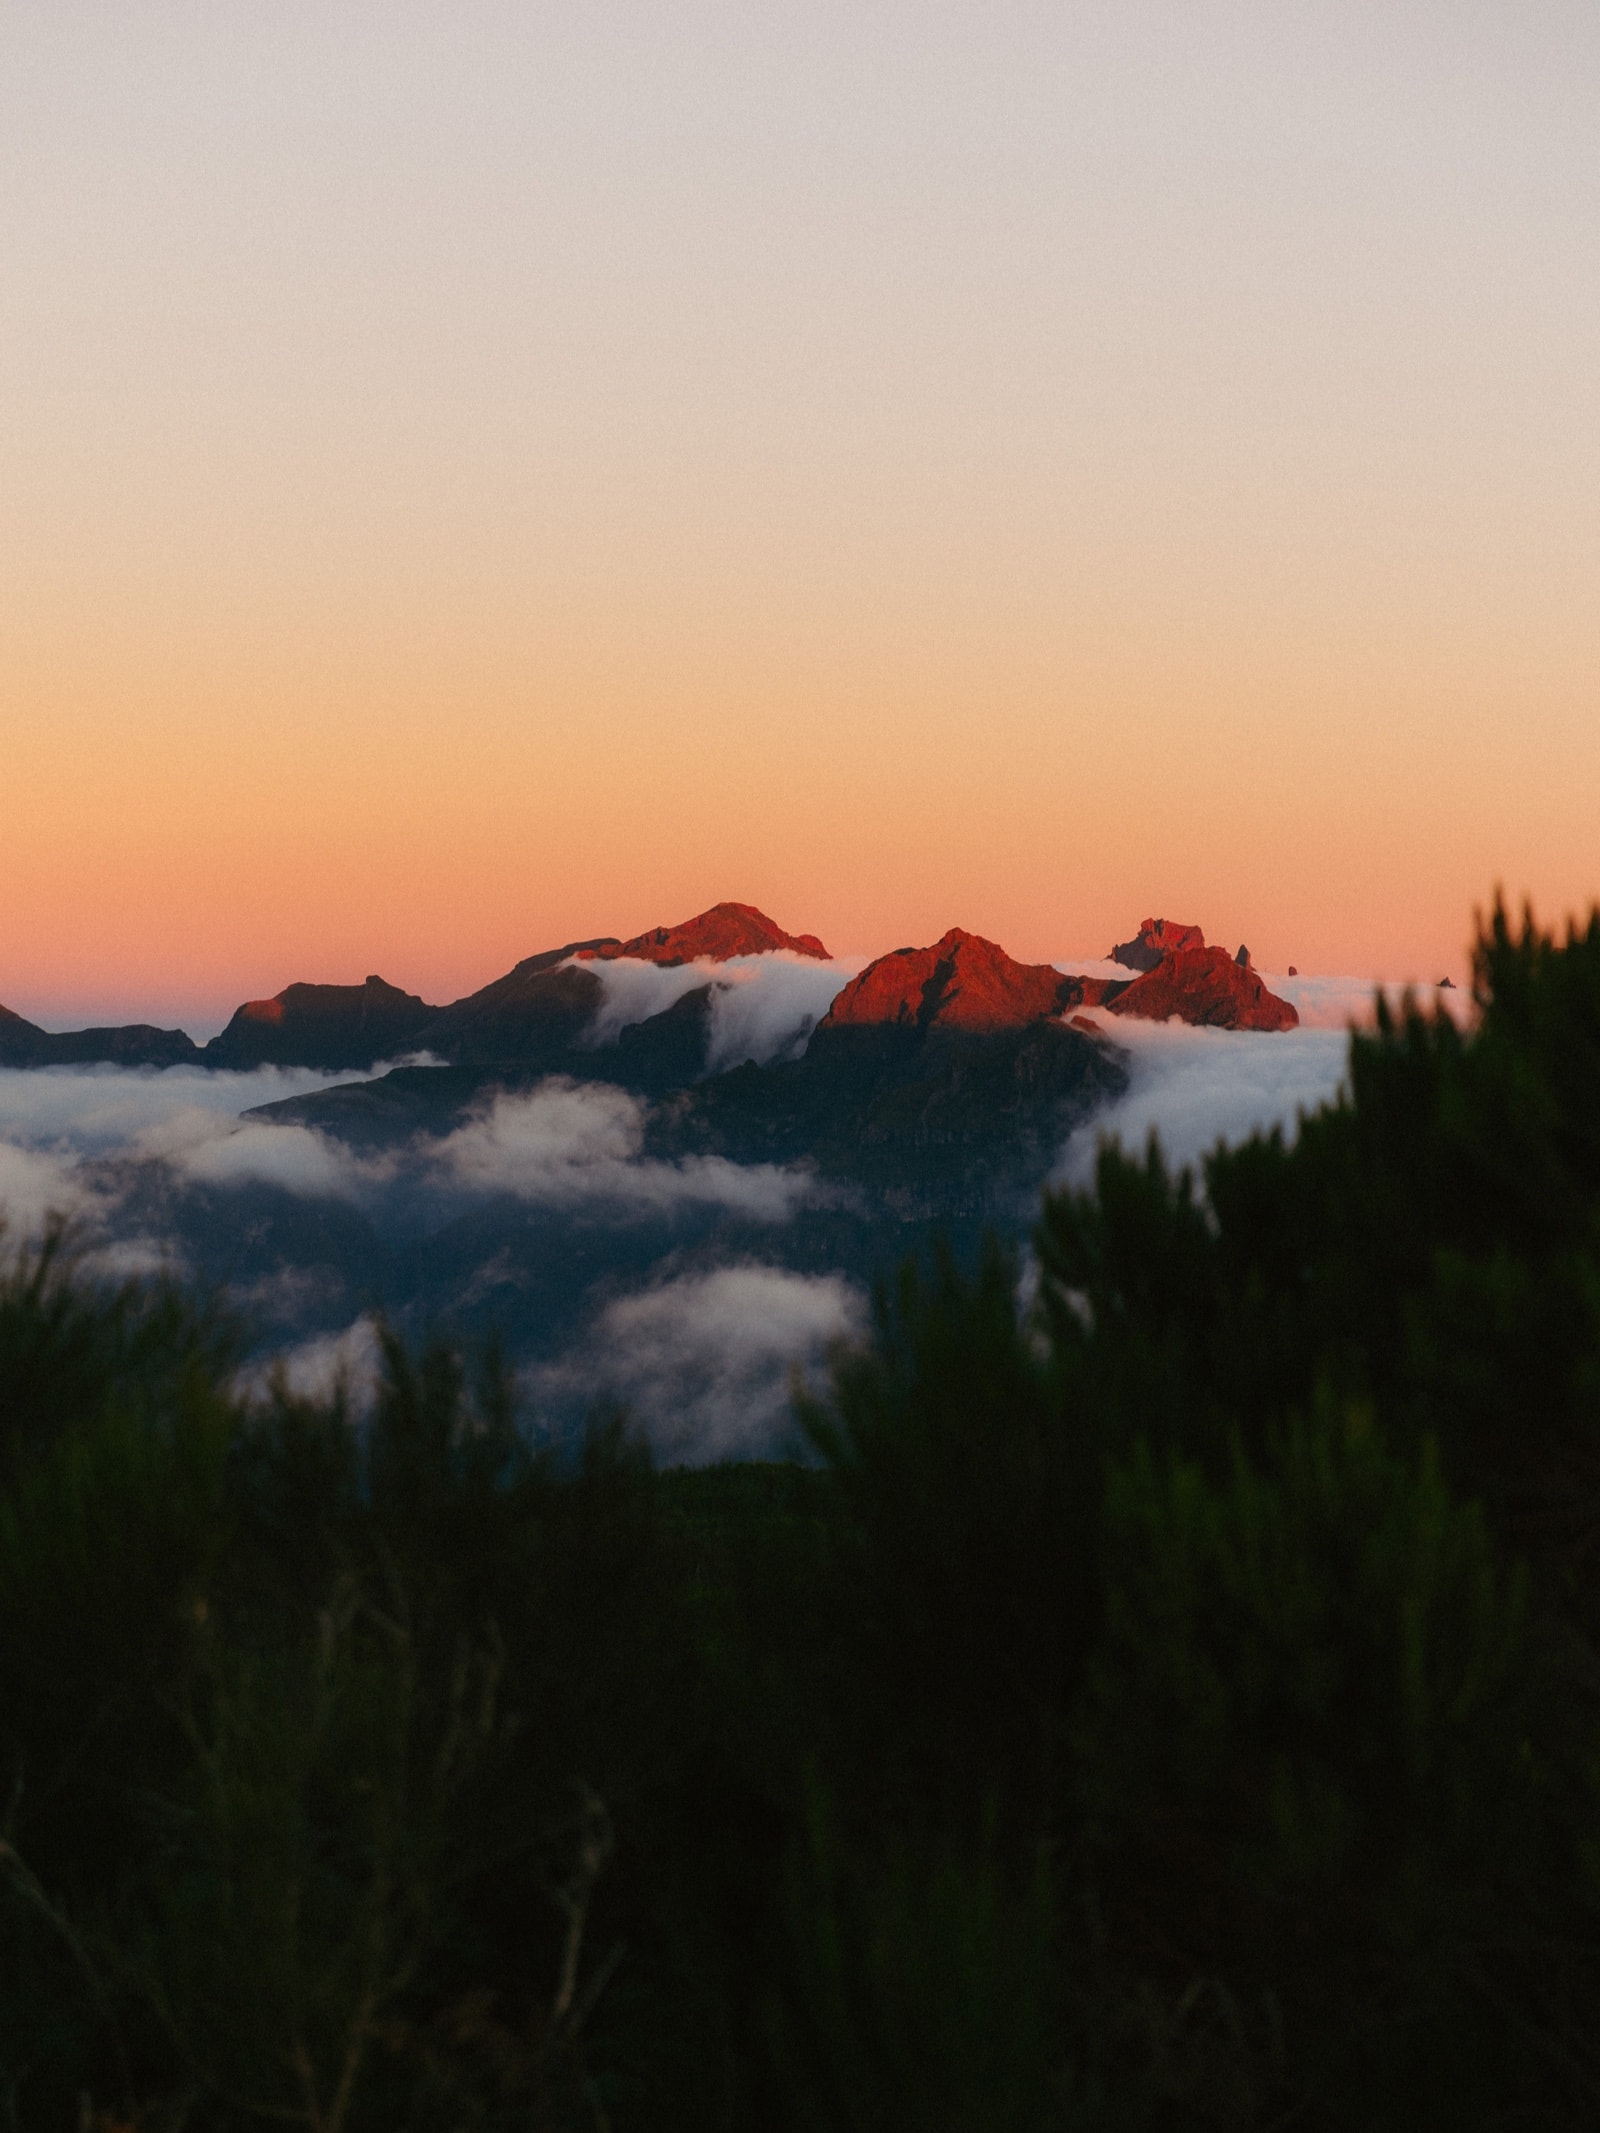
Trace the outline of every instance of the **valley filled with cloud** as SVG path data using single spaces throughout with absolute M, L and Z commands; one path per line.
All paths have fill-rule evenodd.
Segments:
M 625 1410 L 665 1458 L 700 1462 L 788 1444 L 793 1372 L 821 1369 L 831 1342 L 863 1331 L 872 1280 L 941 1231 L 969 1249 L 986 1226 L 1024 1243 L 1044 1185 L 1085 1185 L 1103 1139 L 1138 1153 L 1155 1132 L 1172 1162 L 1196 1165 L 1214 1145 L 1276 1126 L 1292 1136 L 1300 1112 L 1333 1098 L 1343 1082 L 1350 1021 L 1370 1018 L 1373 987 L 1358 979 L 1273 979 L 1301 1011 L 1301 1026 L 1272 1034 L 1083 1012 L 1072 1037 L 1105 1078 L 1070 1106 L 1059 1130 L 1014 1162 L 1005 1117 L 916 1125 L 897 1168 L 873 1170 L 905 1101 L 904 1075 L 863 1126 L 861 1080 L 805 1081 L 812 1034 L 862 962 L 771 953 L 665 967 L 625 957 L 596 965 L 601 991 L 569 1072 L 490 1074 L 462 1090 L 428 1054 L 368 1071 L 89 1066 L 0 1070 L 0 1203 L 14 1244 L 62 1219 L 89 1269 L 109 1280 L 157 1273 L 206 1289 L 237 1319 L 250 1383 L 281 1367 L 301 1390 L 325 1389 L 342 1374 L 357 1400 L 376 1363 L 377 1327 L 501 1341 L 518 1369 L 539 1427 L 566 1435 L 599 1405 Z M 687 1009 L 698 1013 L 699 1066 L 680 1089 L 624 1085 L 641 1030 L 670 1024 Z M 422 1092 L 409 1114 L 380 1131 L 349 1107 L 393 1086 Z M 976 1134 L 970 1162 L 950 1168 L 947 1143 Z M 1102 980 L 1119 965 L 1062 962 L 1059 969 Z M 800 1125 L 774 1129 L 804 1091 Z

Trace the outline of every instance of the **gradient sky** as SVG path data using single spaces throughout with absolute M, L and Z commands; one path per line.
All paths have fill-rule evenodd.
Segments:
M 1149 913 L 1196 921 L 1267 966 L 1459 977 L 1473 909 L 1500 883 L 1554 917 L 1600 891 L 1600 12 L 1590 0 L 891 5 L 556 4 L 13 0 L 0 11 L 0 1001 L 50 1022 L 139 1014 L 212 1027 L 240 996 L 372 972 L 446 998 L 575 933 L 635 930 L 735 896 L 852 953 L 925 940 L 960 922 L 1029 957 L 1102 950 Z

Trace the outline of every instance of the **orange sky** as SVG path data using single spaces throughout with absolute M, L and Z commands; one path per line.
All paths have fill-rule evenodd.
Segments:
M 0 1002 L 48 1020 L 148 1013 L 200 1025 L 293 978 L 385 977 L 448 998 L 567 936 L 673 920 L 730 895 L 851 953 L 929 939 L 958 921 L 1028 957 L 1100 951 L 1150 913 L 1192 919 L 1265 965 L 1459 978 L 1473 909 L 1500 882 L 1554 916 L 1600 894 L 1600 290 L 1600 20 L 1589 7 L 1161 5 L 845 9 L 444 6 L 112 9 L 58 4 L 8 10 L 0 41 Z

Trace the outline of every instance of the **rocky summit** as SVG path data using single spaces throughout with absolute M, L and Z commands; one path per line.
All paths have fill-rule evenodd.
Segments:
M 1161 1020 L 1175 1017 L 1193 1025 L 1271 1031 L 1295 1027 L 1299 1018 L 1292 1005 L 1272 994 L 1253 970 L 1203 942 L 1200 928 L 1147 919 L 1129 953 L 1168 943 L 1138 977 L 1126 981 L 1063 974 L 1052 966 L 1020 964 L 993 942 L 955 927 L 930 947 L 901 949 L 872 963 L 840 993 L 818 1032 L 865 1025 L 991 1033 L 1019 1029 L 1084 1007 L 1103 1007 L 1116 1014 Z
M 1112 1014 L 1154 1020 L 1176 1017 L 1192 1025 L 1267 1032 L 1296 1028 L 1299 1015 L 1293 1004 L 1272 993 L 1254 969 L 1233 959 L 1221 947 L 1185 947 L 1169 953 L 1105 1003 Z
M 361 1067 L 418 1047 L 434 1010 L 424 1000 L 370 974 L 362 985 L 295 983 L 271 998 L 243 1003 L 224 1030 L 205 1047 L 206 1064 L 245 1071 L 263 1065 L 312 1065 L 333 1070 Z
M 659 926 L 629 940 L 605 940 L 582 946 L 575 952 L 583 959 L 635 958 L 671 968 L 700 960 L 725 961 L 738 957 L 784 951 L 827 961 L 829 953 L 815 934 L 790 935 L 753 905 L 725 901 L 689 920 L 668 928 Z
M 1111 949 L 1109 959 L 1137 972 L 1147 972 L 1155 969 L 1164 956 L 1177 951 L 1202 948 L 1206 945 L 1202 931 L 1198 926 L 1183 924 L 1165 919 L 1145 918 L 1134 938 Z
M 954 927 L 931 947 L 899 949 L 872 962 L 838 995 L 820 1029 L 878 1025 L 984 1033 L 1018 1029 L 1056 1014 L 1067 1004 L 1081 1004 L 1073 982 L 1049 965 L 1027 965 L 1012 959 L 997 943 Z

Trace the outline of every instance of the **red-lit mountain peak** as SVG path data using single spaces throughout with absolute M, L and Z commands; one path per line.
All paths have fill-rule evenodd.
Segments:
M 901 949 L 872 962 L 836 998 L 822 1027 L 886 1025 L 984 1032 L 1018 1028 L 1058 1013 L 1069 981 L 1053 968 L 1018 963 L 995 943 L 955 927 L 930 947 Z
M 1221 947 L 1184 947 L 1164 955 L 1153 969 L 1144 972 L 1108 1003 L 1111 1013 L 1159 1021 L 1175 1016 L 1192 1025 L 1275 1032 L 1296 1027 L 1300 1019 L 1294 1005 L 1271 992 L 1253 968 L 1240 964 Z
M 1119 944 L 1110 951 L 1110 959 L 1136 971 L 1145 972 L 1155 969 L 1164 955 L 1179 951 L 1204 948 L 1206 944 L 1200 927 L 1163 919 L 1145 918 L 1132 941 Z
M 725 901 L 680 924 L 654 928 L 630 940 L 604 943 L 579 951 L 584 959 L 634 958 L 670 967 L 703 959 L 725 961 L 736 957 L 785 950 L 814 958 L 827 960 L 827 949 L 815 935 L 792 936 L 754 906 Z

